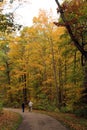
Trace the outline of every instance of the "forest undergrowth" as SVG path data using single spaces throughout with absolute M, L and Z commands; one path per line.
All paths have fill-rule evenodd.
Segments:
M 3 110 L 1 114 L 0 112 L 0 130 L 16 130 L 22 120 L 22 117 L 17 113 L 12 112 L 5 110 Z

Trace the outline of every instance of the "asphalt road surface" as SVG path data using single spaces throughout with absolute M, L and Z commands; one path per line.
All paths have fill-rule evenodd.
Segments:
M 29 112 L 28 110 L 25 110 L 24 114 L 20 109 L 7 109 L 21 114 L 23 118 L 23 120 L 18 129 L 16 130 L 68 130 L 68 129 L 55 119 L 47 115 L 33 112 Z

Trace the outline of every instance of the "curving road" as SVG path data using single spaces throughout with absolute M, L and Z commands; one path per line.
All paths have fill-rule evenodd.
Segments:
M 28 112 L 28 110 L 25 110 L 24 114 L 20 109 L 9 109 L 9 110 L 20 113 L 22 115 L 23 119 L 22 123 L 21 124 L 17 130 L 69 130 L 62 125 L 61 124 L 60 122 L 59 122 L 55 119 L 51 117 L 44 114 L 41 114 L 32 112 Z

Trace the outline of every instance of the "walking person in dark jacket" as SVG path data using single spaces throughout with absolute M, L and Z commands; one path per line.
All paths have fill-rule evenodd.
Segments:
M 22 104 L 22 112 L 24 112 L 25 106 L 24 101 Z

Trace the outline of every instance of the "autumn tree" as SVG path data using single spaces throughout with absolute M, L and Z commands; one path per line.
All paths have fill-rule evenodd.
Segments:
M 84 85 L 83 83 L 84 89 L 84 93 L 82 97 L 82 101 L 83 103 L 87 103 L 87 79 L 86 81 L 87 77 L 87 52 L 86 48 L 87 36 L 86 38 L 87 30 L 87 20 L 86 22 L 87 16 L 87 10 L 86 6 L 87 2 L 82 0 L 75 1 L 75 0 L 68 1 L 68 0 L 64 2 L 63 3 L 61 6 L 58 0 L 56 0 L 56 2 L 58 6 L 57 12 L 60 13 L 61 17 L 61 21 L 57 23 L 54 23 L 58 26 L 61 25 L 65 26 L 74 44 L 81 53 L 82 54 L 81 58 L 82 62 L 82 64 L 84 67 Z
M 53 26 L 52 21 L 51 23 L 52 19 L 48 19 L 48 17 L 42 14 L 44 14 L 43 12 L 39 12 L 41 13 L 41 17 L 40 15 L 39 18 L 40 19 L 34 18 L 35 27 L 36 27 L 36 25 L 38 30 L 41 25 L 42 30 L 39 31 L 39 35 L 41 31 L 41 35 L 43 34 L 43 36 L 46 36 L 42 38 L 46 40 L 42 41 L 46 43 L 44 44 L 48 44 L 50 57 L 51 59 L 51 66 L 52 74 L 50 74 L 54 77 L 52 77 L 54 80 L 52 86 L 55 86 L 56 93 L 57 103 L 57 107 L 59 108 L 63 105 L 64 101 L 64 94 L 63 90 L 64 92 L 63 81 L 62 76 L 61 76 L 63 72 L 62 69 L 62 57 L 60 55 L 60 51 L 58 47 L 58 45 L 60 42 L 60 37 L 63 33 L 65 29 L 63 28 L 59 28 L 59 30 Z M 46 72 L 45 80 L 45 84 L 48 80 L 47 78 L 46 80 L 48 72 Z M 46 71 L 48 71 L 47 68 Z M 61 66 L 60 64 L 61 62 Z M 42 32 L 43 30 L 43 33 Z M 47 84 L 46 85 L 47 87 Z M 53 92 L 53 89 L 52 90 Z
M 11 66 L 12 62 L 11 64 L 8 56 L 9 48 L 10 37 L 9 39 L 9 37 L 13 32 L 17 31 L 22 27 L 14 22 L 14 17 L 13 13 L 10 13 L 4 12 L 5 7 L 4 9 L 4 7 L 7 3 L 7 1 L 0 1 L 0 62 L 1 60 L 0 69 L 1 67 L 0 72 L 0 77 L 2 77 L 1 80 L 1 88 L 2 86 L 1 92 L 3 89 L 3 92 L 10 89 L 11 85 L 10 87 L 11 83 L 11 75 L 10 77 Z

